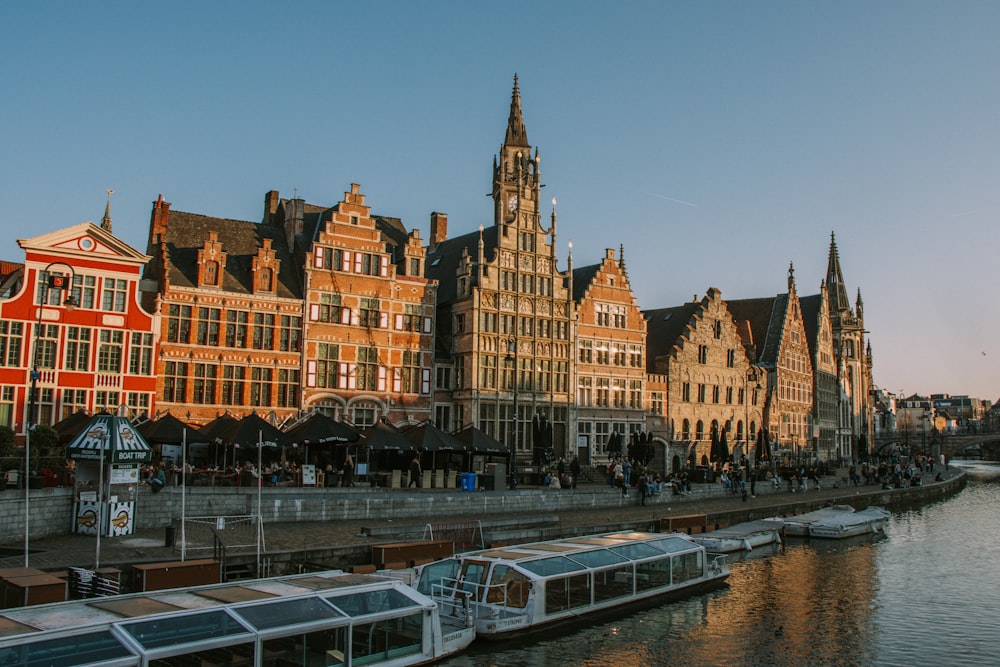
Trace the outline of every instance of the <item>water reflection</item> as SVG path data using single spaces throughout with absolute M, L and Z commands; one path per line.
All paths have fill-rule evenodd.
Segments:
M 970 466 L 971 485 L 963 492 L 950 500 L 893 516 L 886 540 L 865 536 L 849 541 L 789 540 L 779 552 L 762 552 L 734 559 L 729 588 L 635 614 L 613 622 L 552 630 L 548 636 L 521 644 L 477 645 L 472 652 L 443 663 L 451 667 L 586 665 L 652 666 L 657 665 L 972 665 L 995 664 L 1000 648 L 995 626 L 1000 619 L 1000 546 L 994 538 L 1000 531 L 1000 469 L 991 465 Z

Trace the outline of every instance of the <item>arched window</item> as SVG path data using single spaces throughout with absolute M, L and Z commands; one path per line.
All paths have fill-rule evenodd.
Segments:
M 695 439 L 700 441 L 704 439 L 704 425 L 703 421 L 699 420 L 696 424 Z
M 682 440 L 686 440 L 690 439 L 690 422 L 688 419 L 684 419 L 682 423 L 682 427 L 681 438 Z

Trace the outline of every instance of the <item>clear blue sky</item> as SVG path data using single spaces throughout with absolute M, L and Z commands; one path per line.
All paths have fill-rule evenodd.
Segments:
M 101 217 L 110 187 L 115 234 L 144 251 L 151 205 L 160 193 L 179 210 L 257 222 L 269 188 L 319 204 L 336 203 L 355 181 L 377 213 L 400 217 L 427 238 L 431 211 L 447 212 L 453 236 L 492 222 L 489 198 L 492 159 L 503 139 L 513 75 L 518 72 L 529 140 L 541 150 L 545 198 L 558 197 L 560 264 L 572 239 L 576 266 L 598 262 L 605 248 L 624 246 L 628 270 L 641 308 L 674 306 L 717 286 L 725 298 L 759 297 L 785 292 L 788 262 L 794 262 L 799 293 L 815 294 L 825 273 L 830 232 L 835 231 L 851 298 L 860 286 L 875 357 L 875 383 L 891 391 L 966 394 L 993 400 L 1000 396 L 1000 274 L 997 270 L 1000 157 L 1000 2 L 959 2 L 603 2 L 178 2 L 10 2 L 0 5 L 1 128 L 0 191 L 0 259 L 23 260 L 14 240 Z

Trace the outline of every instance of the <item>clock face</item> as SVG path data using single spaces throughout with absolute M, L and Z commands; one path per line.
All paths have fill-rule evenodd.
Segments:
M 512 213 L 516 209 L 517 205 L 517 199 L 516 195 L 511 195 L 508 201 L 508 208 Z

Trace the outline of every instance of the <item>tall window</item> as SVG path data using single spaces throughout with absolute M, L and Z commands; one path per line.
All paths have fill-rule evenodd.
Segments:
M 218 271 L 219 263 L 213 260 L 205 262 L 204 271 L 204 284 L 208 286 L 216 286 L 218 283 Z
M 589 377 L 579 376 L 578 383 L 577 400 L 579 405 L 583 407 L 589 407 L 593 405 L 593 378 Z
M 376 390 L 378 385 L 378 362 L 377 349 L 373 348 L 358 348 L 358 358 L 356 368 L 357 375 L 356 382 L 356 388 L 362 390 Z
M 482 355 L 480 358 L 480 387 L 486 389 L 495 388 L 497 379 L 497 357 L 490 355 Z
M 254 313 L 253 340 L 252 345 L 254 349 L 259 349 L 270 350 L 274 349 L 275 315 L 271 313 Z
M 615 378 L 612 380 L 611 391 L 611 403 L 613 407 L 625 407 L 625 380 L 621 378 Z
M 61 419 L 65 419 L 78 411 L 86 410 L 87 406 L 87 391 L 83 389 L 63 389 L 62 394 Z
M 76 299 L 77 307 L 83 309 L 94 309 L 96 289 L 96 276 L 82 275 L 78 274 L 74 276 L 72 295 Z
M 352 424 L 357 427 L 362 428 L 374 425 L 377 418 L 377 408 L 369 404 L 356 404 L 352 410 Z
M 39 330 L 39 337 L 36 341 L 35 357 L 39 368 L 51 369 L 55 368 L 57 344 L 58 340 L 59 327 L 55 325 L 42 324 Z
M 359 309 L 360 325 L 362 326 L 375 328 L 380 326 L 380 303 L 379 299 L 365 298 L 360 299 Z
M 215 393 L 217 366 L 209 364 L 195 363 L 194 368 L 193 393 L 192 398 L 193 402 L 199 404 L 213 404 L 215 401 Z
M 421 328 L 422 319 L 421 306 L 416 304 L 405 304 L 404 308 L 404 312 L 400 317 L 400 324 L 399 328 L 404 331 L 419 332 Z M 487 328 L 486 319 L 482 328 L 486 331 L 495 331 L 496 323 L 496 314 L 483 312 L 485 318 L 486 315 L 492 315 L 492 328 Z
M 244 405 L 244 389 L 246 374 L 246 366 L 241 366 L 225 365 L 223 368 L 223 375 L 221 403 L 225 405 Z
M 188 363 L 169 361 L 164 364 L 163 397 L 164 401 L 181 403 L 185 401 Z
M 297 369 L 283 369 L 278 369 L 277 393 L 278 391 L 277 403 L 278 407 L 298 407 L 298 402 L 300 379 L 300 371 Z
M 699 397 L 697 399 L 699 403 L 704 403 L 706 400 L 706 384 L 699 384 L 697 392 Z
M 83 327 L 77 327 L 71 326 L 67 328 L 67 337 L 65 359 L 64 367 L 68 370 L 79 371 L 85 371 L 89 370 L 89 363 L 91 339 L 91 329 Z
M 250 383 L 251 397 L 251 404 L 255 406 L 270 406 L 272 398 L 272 386 L 273 372 L 271 368 L 253 367 L 251 370 L 251 379 Z
M 698 352 L 698 362 L 701 364 L 708 364 L 708 346 L 704 345 L 699 345 Z
M 16 367 L 21 366 L 21 355 L 23 335 L 23 323 L 4 320 L 0 320 L 0 366 L 11 366 Z
M 98 372 L 117 373 L 122 373 L 122 364 L 124 341 L 124 332 L 120 330 L 101 330 L 99 334 L 97 366 Z
M 128 282 L 124 279 L 104 278 L 102 288 L 102 309 L 107 311 L 120 312 L 125 312 L 125 308 Z
M 221 313 L 220 309 L 202 307 L 198 309 L 198 317 L 196 341 L 198 345 L 207 346 L 218 346 L 219 342 L 220 322 L 220 317 Z
M 553 373 L 553 391 L 557 393 L 565 393 L 569 391 L 568 380 L 568 362 L 564 361 L 555 361 Z
M 613 317 L 614 327 L 623 329 L 626 328 L 627 319 L 626 316 L 626 307 L 618 305 L 613 307 Z
M 298 352 L 301 348 L 301 335 L 302 321 L 301 317 L 296 316 L 280 315 L 279 346 L 280 351 L 293 352 Z
M 404 393 L 419 393 L 420 389 L 421 370 L 420 369 L 420 352 L 417 350 L 404 350 L 402 356 L 402 365 L 399 370 L 401 374 L 401 391 Z M 492 359 L 494 364 L 492 381 L 495 383 L 495 371 L 496 357 L 486 357 Z
M 149 414 L 150 406 L 150 394 L 142 392 L 128 392 L 126 395 L 126 404 L 130 412 L 133 417 Z
M 610 304 L 596 304 L 596 310 L 595 315 L 597 326 L 610 326 Z
M 642 408 L 642 382 L 639 380 L 629 380 L 629 400 L 628 405 L 630 408 L 637 409 Z
M 129 373 L 133 375 L 151 375 L 152 369 L 153 334 L 133 332 L 131 335 L 131 341 L 129 367 Z
M 664 392 L 650 392 L 650 409 L 652 413 L 660 415 L 664 414 Z
M 272 291 L 273 273 L 271 269 L 267 268 L 262 268 L 258 270 L 258 289 L 261 291 L 268 292 Z
M 335 344 L 319 343 L 317 346 L 317 357 L 316 361 L 317 369 L 317 376 L 316 383 L 318 387 L 325 388 L 338 388 L 339 346 Z
M 537 362 L 537 380 L 535 385 L 536 391 L 549 392 L 551 389 L 551 367 L 552 363 L 551 360 L 545 359 L 539 359 Z
M 318 321 L 325 322 L 340 323 L 342 316 L 342 303 L 340 294 L 326 293 L 320 293 L 318 316 Z
M 244 311 L 232 311 L 227 311 L 226 338 L 225 346 L 229 347 L 244 348 L 246 347 L 248 321 L 248 312 Z
M 608 407 L 610 403 L 610 379 L 606 377 L 599 377 L 597 380 L 596 403 L 597 407 Z
M 682 401 L 690 402 L 691 398 L 691 387 L 690 383 L 686 382 L 682 384 Z
M 167 310 L 167 342 L 190 343 L 192 310 L 190 306 L 174 304 L 170 304 Z

